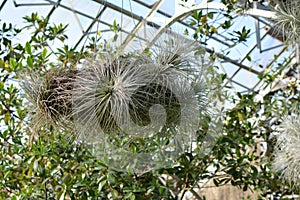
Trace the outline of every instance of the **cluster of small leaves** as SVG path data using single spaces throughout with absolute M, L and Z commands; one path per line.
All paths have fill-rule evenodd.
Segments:
M 26 59 L 26 63 L 27 67 L 34 68 L 38 68 L 41 72 L 41 68 L 46 68 L 43 70 L 46 70 L 49 57 L 53 54 L 56 56 L 58 61 L 63 64 L 64 67 L 75 68 L 75 65 L 83 58 L 87 57 L 87 52 L 80 51 L 76 51 L 75 48 L 69 46 L 64 44 L 64 41 L 68 39 L 68 37 L 65 33 L 68 25 L 59 24 L 59 25 L 54 24 L 50 25 L 47 18 L 39 17 L 37 13 L 32 13 L 32 16 L 25 16 L 24 19 L 28 25 L 23 28 L 23 30 L 32 30 L 32 36 L 30 41 L 25 44 L 25 50 L 28 55 Z M 55 43 L 59 43 L 60 45 L 56 50 L 52 49 L 51 46 Z
M 23 101 L 20 96 L 19 90 L 18 89 L 13 82 L 13 80 L 16 76 L 16 72 L 19 68 L 13 56 L 14 48 L 12 45 L 12 38 L 20 31 L 13 29 L 11 23 L 8 26 L 4 23 L 2 27 L 4 28 L 0 32 L 1 38 L 0 65 L 0 71 L 1 69 L 0 78 L 0 144 L 1 148 L 0 155 L 0 161 L 1 169 L 0 175 L 2 180 L 0 184 L 1 189 L 0 193 L 1 193 L 0 197 L 5 199 L 6 195 L 1 194 L 9 194 L 13 193 L 9 190 L 19 186 L 15 185 L 13 179 L 11 179 L 10 167 L 12 167 L 16 164 L 11 165 L 15 157 L 19 152 L 22 148 L 24 141 L 25 143 L 26 138 L 24 138 L 24 129 L 22 125 L 25 123 L 26 110 L 23 106 Z M 7 179 L 11 181 L 12 187 L 8 187 L 8 191 L 6 191 L 6 181 Z
M 239 42 L 246 42 L 248 37 L 249 37 L 250 31 L 250 29 L 246 29 L 246 27 L 244 26 L 241 31 L 234 31 L 234 33 L 230 35 L 235 36 L 230 40 L 234 41 Z
M 193 33 L 193 38 L 203 44 L 206 44 L 206 40 L 215 34 L 220 34 L 220 30 L 227 31 L 230 29 L 233 24 L 233 16 L 229 13 L 236 9 L 237 5 L 237 1 L 225 1 L 225 0 L 221 2 L 227 6 L 227 11 L 221 12 L 217 12 L 205 10 L 194 11 L 191 16 L 190 20 L 189 25 L 195 28 L 195 30 Z M 234 36 L 229 40 L 231 41 L 237 44 L 237 43 L 246 42 L 247 38 L 248 38 L 250 33 L 250 29 L 248 29 L 244 26 L 241 31 L 234 31 L 228 35 Z M 218 18 L 218 25 L 216 22 Z M 216 28 L 219 26 L 220 28 Z
M 58 65 L 65 67 L 69 67 L 73 65 L 74 60 L 67 56 L 70 48 L 64 45 L 62 48 L 66 51 L 57 50 L 62 56 L 58 59 L 61 63 L 50 63 L 49 56 L 57 52 L 51 52 L 47 41 L 54 39 L 62 39 L 54 37 L 56 31 L 47 34 L 43 31 L 39 32 L 41 26 L 37 26 L 31 39 L 23 45 L 19 44 L 14 44 L 6 55 L 11 55 L 8 57 L 1 57 L 1 71 L 1 89 L 0 87 L 1 101 L 1 130 L 0 138 L 1 146 L 1 173 L 0 171 L 1 182 L 0 199 L 8 199 L 85 199 L 90 198 L 117 199 L 121 198 L 126 199 L 171 199 L 176 197 L 170 195 L 172 184 L 163 182 L 159 178 L 164 171 L 150 172 L 137 177 L 133 172 L 122 173 L 111 170 L 106 166 L 101 163 L 101 159 L 92 156 L 90 151 L 83 144 L 69 144 L 60 133 L 57 133 L 50 129 L 44 128 L 33 134 L 32 129 L 27 124 L 29 119 L 26 118 L 27 108 L 24 108 L 25 104 L 22 99 L 22 93 L 16 86 L 8 80 L 17 81 L 19 77 L 19 73 L 25 71 L 33 71 L 44 75 L 43 71 L 47 71 L 49 67 L 55 67 Z M 32 17 L 24 17 L 29 24 L 27 28 L 37 24 L 47 23 L 47 19 L 41 19 L 33 13 Z M 46 30 L 54 31 L 54 29 L 45 27 L 50 25 L 46 24 L 42 26 Z M 84 52 L 75 52 L 83 56 Z M 14 31 L 12 29 L 4 31 Z M 7 38 L 11 44 L 10 38 Z M 26 31 L 25 27 L 22 31 Z M 72 52 L 69 56 L 73 56 Z
M 227 112 L 223 130 L 225 135 L 219 138 L 216 144 L 210 153 L 206 155 L 197 154 L 201 151 L 202 140 L 199 135 L 199 143 L 194 152 L 183 154 L 174 167 L 158 169 L 138 176 L 131 170 L 126 173 L 115 171 L 104 165 L 100 158 L 94 157 L 88 149 L 81 143 L 68 143 L 61 134 L 49 129 L 42 129 L 37 133 L 40 137 L 34 136 L 27 124 L 25 103 L 21 96 L 21 92 L 12 81 L 17 80 L 21 70 L 45 71 L 49 67 L 56 67 L 58 63 L 51 63 L 49 57 L 53 54 L 58 55 L 59 66 L 71 68 L 82 58 L 86 56 L 86 50 L 78 52 L 62 43 L 67 37 L 64 33 L 66 26 L 62 25 L 49 25 L 47 19 L 40 18 L 35 14 L 24 19 L 30 24 L 23 31 L 29 28 L 33 28 L 32 39 L 24 44 L 12 44 L 11 37 L 19 33 L 19 30 L 14 30 L 11 25 L 5 25 L 0 32 L 1 36 L 0 65 L 0 147 L 0 199 L 7 199 L 145 199 L 178 199 L 187 191 L 191 191 L 198 199 L 202 199 L 193 189 L 203 187 L 198 185 L 200 180 L 214 179 L 214 184 L 218 187 L 222 185 L 229 184 L 242 188 L 243 190 L 256 189 L 267 192 L 260 197 L 263 198 L 268 192 L 282 194 L 291 193 L 290 189 L 283 185 L 275 174 L 271 174 L 269 163 L 261 159 L 255 150 L 256 144 L 255 137 L 262 138 L 271 143 L 269 136 L 272 130 L 270 119 L 288 111 L 291 105 L 300 101 L 296 84 L 285 90 L 280 90 L 264 97 L 263 101 L 259 102 L 255 101 L 254 94 L 240 95 L 232 101 L 237 104 L 234 109 Z M 212 14 L 201 15 L 198 11 L 194 15 L 196 22 L 195 26 L 205 25 L 207 18 L 212 18 Z M 51 51 L 48 41 L 59 40 L 63 46 L 56 51 Z M 205 29 L 209 28 L 207 34 L 211 34 L 213 27 L 203 26 Z M 230 23 L 225 21 L 224 26 L 229 28 Z M 271 73 L 269 83 L 275 79 Z M 286 106 L 286 99 L 291 102 Z M 211 170 L 212 165 L 216 170 Z
M 213 20 L 216 13 L 214 12 L 212 12 L 204 13 L 203 10 L 199 10 L 201 11 L 194 11 L 192 15 L 190 16 L 192 17 L 191 20 L 189 24 L 192 26 L 196 27 L 196 29 L 194 33 L 193 34 L 194 39 L 198 40 L 199 39 L 204 37 L 205 36 L 210 36 L 217 32 L 217 29 L 213 24 L 209 23 L 209 20 Z
M 233 98 L 232 101 L 236 105 L 234 109 L 226 113 L 226 121 L 224 125 L 225 136 L 220 137 L 213 150 L 212 160 L 207 157 L 204 160 L 209 160 L 216 168 L 215 174 L 210 176 L 211 178 L 215 177 L 214 182 L 217 187 L 227 183 L 242 188 L 243 190 L 252 189 L 257 189 L 261 192 L 261 198 L 267 198 L 266 196 L 273 193 L 278 196 L 282 196 L 293 193 L 291 189 L 278 178 L 278 174 L 272 172 L 270 162 L 273 158 L 270 150 L 274 144 L 270 139 L 270 134 L 274 131 L 271 127 L 278 125 L 283 114 L 288 113 L 290 109 L 298 105 L 299 97 L 298 92 L 300 87 L 295 83 L 290 83 L 286 88 L 271 92 L 264 97 L 262 101 L 258 101 L 255 97 L 256 93 L 254 92 L 248 95 L 243 95 L 239 94 L 237 99 Z M 196 27 L 194 38 L 200 41 L 206 35 L 212 36 L 218 32 L 213 33 L 207 29 L 203 32 L 203 27 L 210 27 L 205 25 L 207 19 L 213 20 L 213 14 L 209 13 L 205 15 L 202 14 L 203 11 L 195 11 L 192 16 L 191 25 Z M 290 60 L 286 60 L 281 64 L 280 62 L 277 68 L 271 71 L 267 71 L 259 77 L 272 87 L 284 69 L 291 68 L 293 73 L 298 65 L 290 66 Z M 233 31 L 228 34 L 234 37 L 230 40 L 236 43 L 247 42 L 251 30 L 244 26 L 241 31 Z M 227 6 L 228 10 L 227 14 L 229 18 L 220 26 L 227 31 L 232 25 L 230 12 L 234 10 L 238 1 L 221 1 Z M 259 141 L 266 141 L 268 146 L 267 152 L 263 160 L 257 152 Z M 218 172 L 224 173 L 221 176 Z
M 284 38 L 288 43 L 293 45 L 298 44 L 299 44 L 300 40 L 299 41 L 300 33 L 300 18 L 299 5 L 300 1 L 298 0 L 288 0 L 284 1 L 280 0 L 275 0 L 273 3 L 273 8 L 276 15 L 275 22 L 275 26 L 278 30 L 279 32 L 283 32 Z
M 69 144 L 58 134 L 54 132 L 48 132 L 33 143 L 33 147 L 31 151 L 26 143 L 13 151 L 19 157 L 12 157 L 2 162 L 1 168 L 1 187 L 0 196 L 3 200 L 9 197 L 13 199 L 85 199 L 91 198 L 104 199 L 118 199 L 122 197 L 125 199 L 143 199 L 148 198 L 155 199 L 168 198 L 168 189 L 160 183 L 158 178 L 159 174 L 146 173 L 138 177 L 131 172 L 125 173 L 121 173 L 111 170 L 97 159 L 81 144 Z

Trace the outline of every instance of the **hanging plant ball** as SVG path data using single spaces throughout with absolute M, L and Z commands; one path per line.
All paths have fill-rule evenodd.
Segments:
M 295 113 L 292 113 L 292 115 L 286 117 L 280 127 L 280 129 L 276 135 L 277 137 L 277 141 L 275 146 L 273 166 L 274 171 L 279 172 L 282 180 L 286 182 L 291 186 L 295 188 L 300 188 L 300 158 L 299 154 L 300 148 L 299 146 L 300 142 L 300 117 L 299 112 Z
M 73 88 L 74 81 L 76 80 L 77 70 L 63 69 L 59 69 L 55 68 L 48 71 L 43 76 L 29 75 L 22 83 L 22 87 L 24 90 L 28 100 L 30 101 L 31 106 L 29 110 L 32 115 L 33 121 L 32 119 L 33 124 L 37 127 L 41 127 L 45 125 L 58 126 L 66 126 L 67 121 L 70 121 L 69 117 L 71 116 L 72 109 L 71 92 Z

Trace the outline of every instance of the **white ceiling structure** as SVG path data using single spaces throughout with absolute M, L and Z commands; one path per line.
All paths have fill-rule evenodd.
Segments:
M 49 22 L 59 24 L 69 24 L 68 29 L 66 33 L 69 37 L 65 44 L 78 48 L 85 44 L 88 38 L 94 36 L 101 31 L 101 36 L 105 38 L 112 37 L 111 27 L 115 21 L 119 24 L 121 35 L 119 38 L 121 44 L 126 45 L 133 41 L 134 35 L 139 32 L 144 31 L 144 35 L 148 35 L 145 30 L 152 30 L 152 37 L 141 38 L 149 41 L 153 41 L 161 34 L 165 27 L 169 27 L 173 30 L 189 30 L 190 33 L 195 30 L 190 24 L 191 19 L 190 15 L 196 10 L 202 9 L 205 12 L 214 11 L 217 16 L 214 22 L 218 28 L 218 17 L 217 13 L 226 11 L 226 7 L 217 0 L 208 2 L 204 1 L 189 0 L 183 8 L 184 1 L 178 0 L 70 0 L 2 0 L 0 3 L 0 16 L 1 22 L 9 22 L 18 27 L 24 26 L 24 20 L 21 18 L 36 11 L 40 16 L 49 17 Z M 205 48 L 207 52 L 212 53 L 219 57 L 217 65 L 220 67 L 220 71 L 227 74 L 227 80 L 226 84 L 231 87 L 236 91 L 241 92 L 257 91 L 266 86 L 258 77 L 268 71 L 276 69 L 284 60 L 295 58 L 295 50 L 286 46 L 283 40 L 282 34 L 274 29 L 272 20 L 275 16 L 267 3 L 247 2 L 241 2 L 241 6 L 247 5 L 248 9 L 243 13 L 238 13 L 234 15 L 232 20 L 233 24 L 229 30 L 217 33 L 211 37 L 206 39 Z M 236 30 L 241 30 L 244 25 L 251 30 L 249 37 L 246 43 L 236 43 L 230 39 L 231 37 L 230 33 Z M 29 35 L 24 34 L 20 36 L 20 42 L 28 40 Z

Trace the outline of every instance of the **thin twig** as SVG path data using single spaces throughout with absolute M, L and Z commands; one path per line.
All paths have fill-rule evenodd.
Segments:
M 190 190 L 191 192 L 194 196 L 194 198 L 195 196 L 197 200 L 202 200 L 202 196 L 201 198 L 198 193 L 193 190 L 195 189 L 191 188 Z
M 45 200 L 49 199 L 48 198 L 47 193 L 47 186 L 46 182 L 47 182 L 46 180 L 44 184 L 45 194 Z

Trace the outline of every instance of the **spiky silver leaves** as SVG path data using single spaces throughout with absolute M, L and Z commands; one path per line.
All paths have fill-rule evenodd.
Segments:
M 37 76 L 35 74 L 31 74 L 27 77 L 23 77 L 24 81 L 21 82 L 21 86 L 24 90 L 27 98 L 30 102 L 31 108 L 30 106 L 29 110 L 31 114 L 31 121 L 34 127 L 53 126 L 57 126 L 61 128 L 65 128 L 70 125 L 70 117 L 72 110 L 72 97 L 73 83 L 75 82 L 78 71 L 76 70 L 64 70 L 55 68 L 46 72 L 43 77 Z
M 284 33 L 286 37 L 284 39 L 289 41 L 290 43 L 295 44 L 300 43 L 300 0 L 288 0 L 284 1 L 280 0 L 276 0 L 275 2 L 276 4 L 275 9 L 276 17 L 274 20 L 276 21 L 275 25 L 279 27 Z
M 207 61 L 202 56 L 196 44 L 186 39 L 180 38 L 173 38 L 161 37 L 152 47 L 143 52 L 138 49 L 129 56 L 115 55 L 109 53 L 101 55 L 101 58 L 94 57 L 87 60 L 84 67 L 79 74 L 73 92 L 73 115 L 77 129 L 80 133 L 82 140 L 94 145 L 94 150 L 107 158 L 110 166 L 120 170 L 128 168 L 134 168 L 136 173 L 138 173 L 169 164 L 175 161 L 178 156 L 184 152 L 190 151 L 199 124 L 200 114 L 199 107 L 204 114 L 207 107 L 207 88 L 203 78 L 206 74 Z
M 300 117 L 299 113 L 293 113 L 293 115 L 286 117 L 282 124 L 281 123 L 280 129 L 277 135 L 277 140 L 274 153 L 274 161 L 273 166 L 274 170 L 281 173 L 281 178 L 290 185 L 295 187 L 300 188 L 300 153 L 299 155 L 300 149 Z
M 209 89 L 205 81 L 209 61 L 205 58 L 204 51 L 193 42 L 182 37 L 171 37 L 167 34 L 159 38 L 152 47 L 144 49 L 137 49 L 128 53 L 95 53 L 92 58 L 87 59 L 84 66 L 68 75 L 68 70 L 63 70 L 63 74 L 55 71 L 54 76 L 47 76 L 37 84 L 25 84 L 26 93 L 33 95 L 33 102 L 42 116 L 49 116 L 40 120 L 56 124 L 68 124 L 71 133 L 76 133 L 77 140 L 83 140 L 88 145 L 92 145 L 95 152 L 106 159 L 108 164 L 116 169 L 123 170 L 127 168 L 133 168 L 138 173 L 169 164 L 175 161 L 178 156 L 187 151 L 191 151 L 195 141 L 195 136 L 202 114 L 208 114 L 210 100 L 207 96 Z M 31 91 L 40 91 L 35 93 Z

